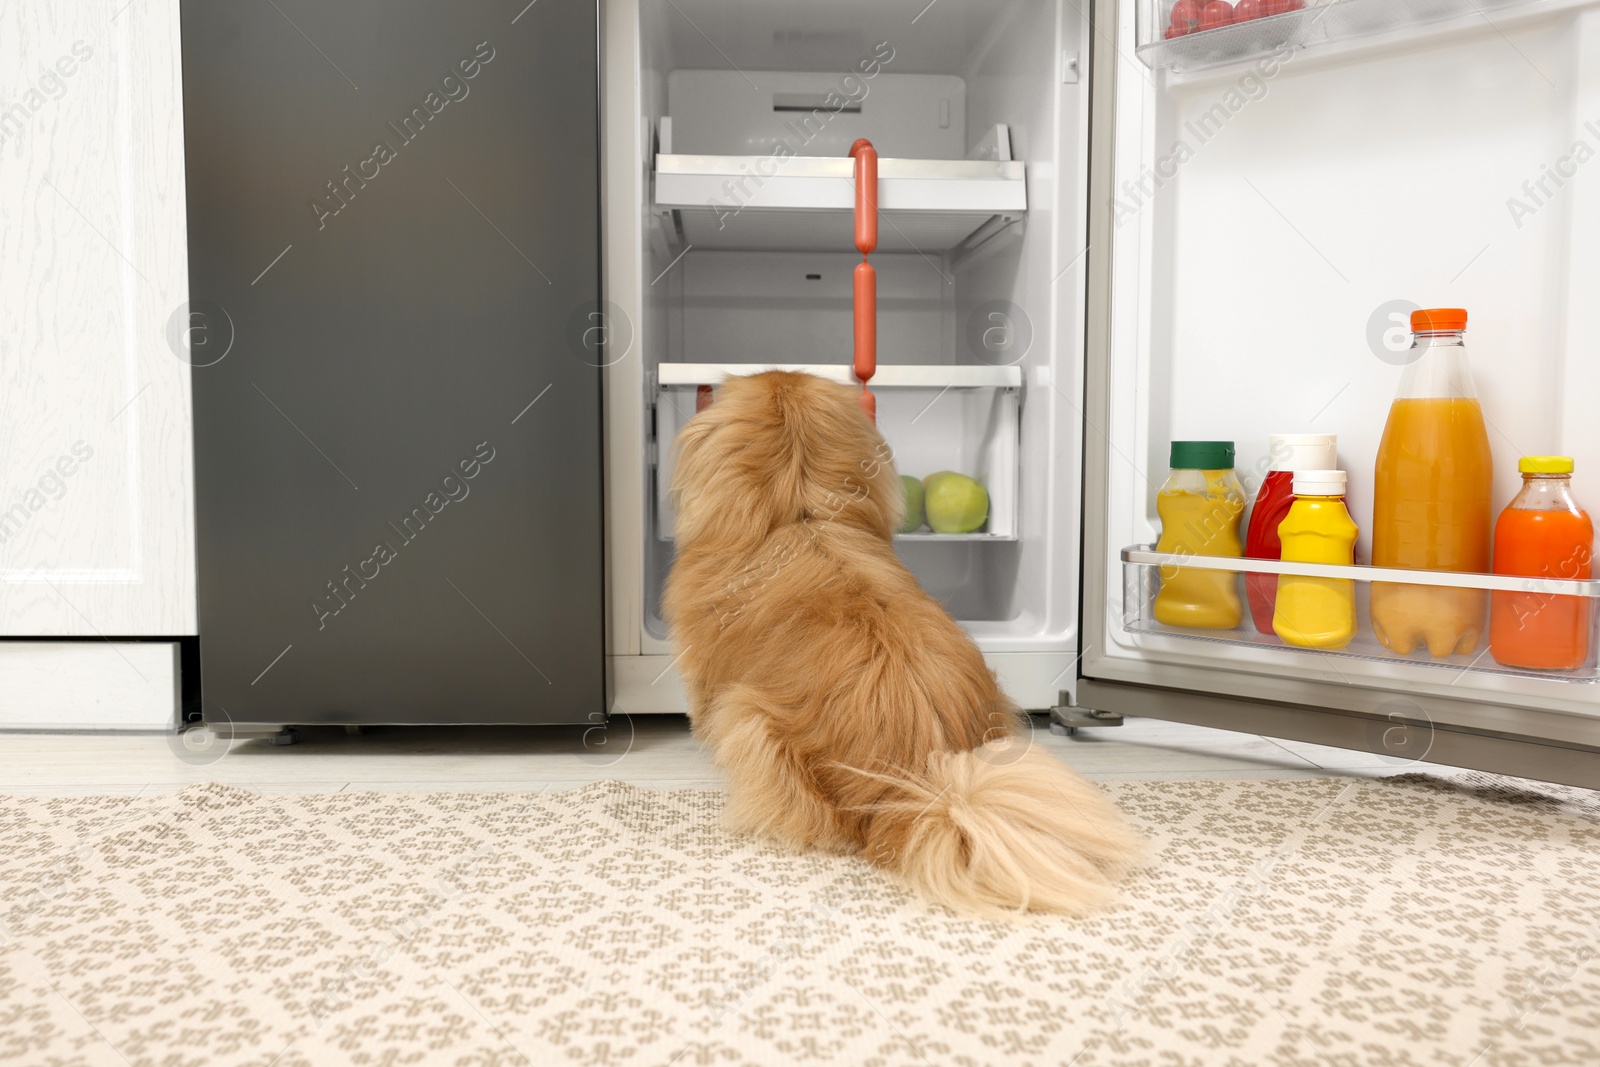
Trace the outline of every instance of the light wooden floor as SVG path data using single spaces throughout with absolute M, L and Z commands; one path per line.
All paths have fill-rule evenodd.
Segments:
M 351 737 L 341 728 L 303 729 L 299 744 L 280 747 L 258 739 L 194 751 L 175 735 L 8 734 L 0 744 L 0 795 L 164 794 L 196 782 L 215 781 L 270 792 L 409 791 L 536 791 L 613 778 L 653 788 L 719 788 L 721 779 L 681 716 L 618 717 L 606 728 L 386 727 Z M 1450 773 L 1433 765 L 1421 768 L 1365 753 L 1147 719 L 1128 719 L 1125 726 L 1081 731 L 1076 738 L 1051 736 L 1039 718 L 1032 739 L 1093 780 L 1138 780 L 1375 775 L 1422 769 Z

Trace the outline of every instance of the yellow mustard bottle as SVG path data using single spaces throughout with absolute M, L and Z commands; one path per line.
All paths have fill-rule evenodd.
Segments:
M 1347 476 L 1343 470 L 1296 471 L 1293 482 L 1294 501 L 1278 529 L 1284 562 L 1351 565 L 1358 531 L 1344 504 Z M 1308 648 L 1335 649 L 1346 647 L 1354 637 L 1357 622 L 1353 580 L 1284 574 L 1279 579 L 1273 622 L 1275 634 L 1287 644 Z
M 1161 521 L 1161 532 L 1156 551 L 1183 556 L 1243 557 L 1244 550 L 1239 528 L 1246 499 L 1234 471 L 1234 443 L 1219 441 L 1173 441 L 1170 454 L 1171 474 L 1157 496 L 1157 511 Z M 1156 621 L 1167 626 L 1207 629 L 1232 629 L 1240 624 L 1242 607 L 1238 589 L 1239 573 L 1170 565 L 1160 567 L 1161 585 L 1154 599 L 1153 612 Z

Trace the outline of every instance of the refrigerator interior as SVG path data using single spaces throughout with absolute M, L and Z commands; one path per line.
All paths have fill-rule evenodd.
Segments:
M 861 258 L 851 244 L 849 144 L 859 135 L 872 139 L 882 158 L 880 245 L 870 258 L 878 277 L 878 411 L 900 473 L 920 477 L 945 468 L 972 474 L 990 489 L 990 521 L 971 535 L 941 535 L 926 529 L 896 540 L 902 559 L 990 653 L 1040 653 L 1033 691 L 1013 694 L 1031 707 L 1052 703 L 1076 649 L 1079 516 L 1084 99 L 1057 43 L 1079 39 L 1078 10 L 1049 0 L 943 0 L 921 14 L 844 0 L 807 4 L 640 0 L 638 97 L 645 125 L 638 343 L 644 366 L 643 653 L 667 651 L 658 597 L 671 563 L 670 438 L 695 409 L 697 385 L 755 365 L 805 365 L 846 378 L 851 356 L 851 271 Z
M 1516 495 L 1518 456 L 1554 452 L 1576 458 L 1575 496 L 1591 510 L 1600 505 L 1600 425 L 1591 414 L 1600 376 L 1593 329 L 1580 319 L 1600 284 L 1600 249 L 1582 237 L 1600 230 L 1600 51 L 1600 13 L 1592 3 L 1497 4 L 1492 16 L 1446 3 L 1434 4 L 1422 26 L 1359 26 L 1304 50 L 1276 49 L 1265 30 L 1204 69 L 1173 70 L 1184 58 L 1156 48 L 1167 4 L 1119 8 L 1116 100 L 1105 525 L 1092 566 L 1106 568 L 1105 602 L 1090 604 L 1106 642 L 1085 657 L 1089 676 L 1245 694 L 1253 679 L 1298 679 L 1592 715 L 1599 697 L 1592 670 L 1580 678 L 1475 669 L 1474 657 L 1455 657 L 1447 665 L 1318 655 L 1259 640 L 1208 642 L 1131 633 L 1125 623 L 1139 608 L 1124 601 L 1122 550 L 1158 539 L 1156 500 L 1172 439 L 1233 439 L 1247 495 L 1261 484 L 1270 433 L 1337 432 L 1340 465 L 1349 472 L 1349 510 L 1362 531 L 1356 560 L 1368 560 L 1375 455 L 1405 359 L 1409 307 L 1466 307 L 1470 316 L 1465 342 L 1494 453 L 1494 512 Z M 1316 5 L 1292 16 L 1311 26 Z

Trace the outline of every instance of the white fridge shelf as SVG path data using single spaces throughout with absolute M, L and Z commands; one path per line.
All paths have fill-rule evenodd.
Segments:
M 654 200 L 657 211 L 671 215 L 678 240 L 695 248 L 836 251 L 853 247 L 853 161 L 849 158 L 658 154 L 655 161 Z M 1023 218 L 1027 208 L 1025 164 L 1018 161 L 885 159 L 879 159 L 879 252 L 935 252 L 972 250 Z
M 1022 385 L 1022 369 L 1017 366 L 973 365 L 879 365 L 870 388 L 983 388 L 1016 389 Z M 775 370 L 807 373 L 845 384 L 855 384 L 856 380 L 849 363 L 827 364 L 747 364 L 663 363 L 658 366 L 657 381 L 659 386 L 719 385 L 726 377 L 749 375 Z
M 1461 675 L 1479 673 L 1564 683 L 1600 683 L 1595 605 L 1600 604 L 1600 580 L 1561 580 L 1472 573 L 1286 562 L 1273 560 L 1185 555 L 1156 552 L 1150 544 L 1123 548 L 1123 626 L 1129 633 L 1207 641 L 1242 647 L 1272 649 L 1287 655 L 1308 655 L 1440 668 Z M 1434 659 L 1423 648 L 1406 657 L 1383 646 L 1372 633 L 1369 611 L 1369 587 L 1375 582 L 1481 590 L 1485 601 L 1484 639 L 1473 654 Z M 1351 580 L 1356 600 L 1356 637 L 1342 649 L 1312 649 L 1285 643 L 1274 634 L 1258 632 L 1253 625 L 1243 575 L 1293 575 Z M 1588 613 L 1589 653 L 1584 663 L 1573 670 L 1542 670 L 1501 665 L 1489 654 L 1487 618 L 1488 599 L 1495 592 L 1533 596 L 1535 605 L 1559 596 L 1585 599 Z M 1242 609 L 1240 625 L 1225 629 L 1192 629 L 1164 625 L 1154 618 L 1154 600 L 1164 572 L 1182 568 L 1236 573 L 1236 589 Z
M 965 365 L 880 365 L 870 385 L 876 397 L 878 425 L 893 451 L 897 471 L 918 478 L 947 469 L 969 475 L 981 483 L 989 494 L 989 518 L 981 530 L 965 534 L 940 534 L 924 528 L 896 539 L 919 544 L 1013 542 L 1018 540 L 1018 488 L 1021 368 L 1014 366 Z M 653 458 L 656 538 L 671 541 L 674 513 L 669 491 L 673 466 L 672 443 L 678 431 L 695 413 L 698 387 L 718 385 L 729 377 L 779 370 L 812 373 L 847 385 L 856 383 L 847 363 L 790 365 L 662 363 L 656 370 L 654 396 L 655 454 Z

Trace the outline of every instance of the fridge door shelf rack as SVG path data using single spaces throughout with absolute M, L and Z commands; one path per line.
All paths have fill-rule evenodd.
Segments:
M 1532 3 L 1536 0 L 1309 0 L 1301 9 L 1164 38 L 1174 0 L 1143 0 L 1139 11 L 1140 29 L 1136 56 L 1153 70 L 1167 68 L 1177 72 L 1195 71 L 1272 54 L 1286 48 L 1300 48 L 1356 39 Z
M 926 529 L 897 536 L 896 541 L 925 543 L 1015 542 L 1018 538 L 1019 425 L 1022 379 L 1021 367 L 984 365 L 879 365 L 871 383 L 877 402 L 877 424 L 893 451 L 898 472 L 919 477 L 945 469 L 971 475 L 985 487 L 989 496 L 989 518 L 980 530 L 964 534 L 939 534 Z M 858 385 L 848 364 L 789 364 L 785 365 L 664 363 L 657 367 L 653 391 L 655 454 L 653 458 L 656 537 L 670 542 L 675 518 L 669 491 L 673 466 L 672 442 L 685 422 L 694 415 L 700 386 L 717 387 L 727 377 L 776 370 L 807 372 L 843 384 Z
M 653 200 L 658 217 L 664 217 L 670 243 L 702 249 L 746 249 L 832 252 L 851 247 L 854 203 L 853 162 L 850 158 L 759 155 L 736 156 L 660 154 L 655 157 Z M 1025 164 L 1019 161 L 879 159 L 879 252 L 971 253 L 1023 220 L 1027 206 Z
M 1173 637 L 1298 654 L 1440 668 L 1459 673 L 1470 672 L 1562 683 L 1600 683 L 1596 652 L 1595 606 L 1600 600 L 1600 580 L 1564 580 L 1470 573 L 1304 563 L 1257 559 L 1182 555 L 1158 552 L 1150 545 L 1136 545 L 1122 549 L 1123 578 L 1122 627 L 1131 634 L 1158 637 Z M 1422 647 L 1408 657 L 1380 645 L 1369 625 L 1368 593 L 1373 582 L 1483 590 L 1486 598 L 1495 590 L 1542 597 L 1573 596 L 1588 600 L 1588 658 L 1574 670 L 1546 670 L 1503 666 L 1488 653 L 1487 609 L 1483 639 L 1473 653 L 1433 659 Z M 1154 619 L 1153 607 L 1163 568 L 1178 567 L 1249 574 L 1291 575 L 1352 580 L 1356 596 L 1357 636 L 1342 649 L 1313 649 L 1287 644 L 1274 635 L 1256 631 L 1241 581 L 1238 590 L 1242 613 L 1240 624 L 1232 629 L 1194 629 L 1165 626 Z

